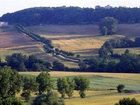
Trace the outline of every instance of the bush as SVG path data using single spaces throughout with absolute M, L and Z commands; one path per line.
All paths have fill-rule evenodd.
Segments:
M 135 98 L 131 99 L 129 98 L 125 98 L 123 99 L 122 99 L 117 103 L 114 105 L 140 105 L 140 104 Z

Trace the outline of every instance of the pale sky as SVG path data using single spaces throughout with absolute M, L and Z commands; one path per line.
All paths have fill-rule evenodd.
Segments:
M 140 7 L 140 0 L 0 0 L 0 16 L 5 13 L 10 12 L 10 13 L 15 11 L 27 8 L 34 7 L 40 7 L 42 6 L 49 7 L 66 6 L 72 6 L 89 7 L 93 7 L 93 8 L 97 5 L 99 5 L 104 6 L 109 5 L 117 7 L 119 6 L 136 7 Z

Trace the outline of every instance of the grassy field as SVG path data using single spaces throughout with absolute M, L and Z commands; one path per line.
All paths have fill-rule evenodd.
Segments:
M 79 98 L 79 95 L 77 91 L 74 92 L 74 94 L 73 98 L 69 99 L 65 99 L 65 101 L 66 105 L 114 105 L 120 99 L 127 97 L 134 98 L 134 97 L 138 100 L 140 100 L 140 93 L 120 93 L 122 94 L 117 93 L 116 88 L 117 85 L 119 84 L 123 84 L 126 86 L 125 89 L 132 90 L 140 91 L 140 76 L 139 74 L 135 74 L 119 73 L 91 73 L 73 72 L 50 72 L 51 75 L 54 79 L 55 80 L 59 77 L 71 77 L 71 78 L 75 76 L 82 76 L 89 79 L 90 81 L 90 87 L 87 92 L 86 90 L 87 96 L 87 98 L 83 99 Z M 34 77 L 38 75 L 40 73 L 38 72 L 20 72 L 21 75 L 28 76 L 34 76 Z
M 89 79 L 91 83 L 90 84 L 90 89 L 97 90 L 95 89 L 100 90 L 105 90 L 116 89 L 116 87 L 118 84 L 122 84 L 126 85 L 126 88 L 130 90 L 140 90 L 140 76 L 139 74 L 135 74 L 119 73 L 90 73 L 74 72 L 50 72 L 50 74 L 53 78 L 64 77 L 82 76 L 83 76 Z M 21 75 L 32 76 L 36 76 L 41 72 L 20 72 Z
M 45 35 L 95 35 L 93 36 L 98 35 L 100 34 L 99 31 L 99 30 L 97 25 L 47 25 L 43 26 L 39 26 L 27 27 L 31 30 L 37 33 Z M 120 24 L 119 23 L 117 32 L 119 35 L 132 36 L 139 36 L 140 34 L 139 29 L 140 31 L 140 24 Z
M 122 54 L 128 49 L 130 53 L 134 53 L 132 54 L 136 53 L 134 54 L 140 54 L 140 48 L 136 47 L 138 48 L 120 48 L 114 49 L 114 53 L 121 54 Z

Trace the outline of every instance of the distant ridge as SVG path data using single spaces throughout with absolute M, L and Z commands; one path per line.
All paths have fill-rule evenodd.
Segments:
M 95 9 L 91 8 L 72 7 L 68 7 L 62 6 L 64 7 L 38 7 L 30 8 L 18 11 L 17 12 L 4 14 L 0 19 L 0 21 L 4 21 L 9 23 L 10 24 L 20 24 L 26 26 L 36 25 L 53 24 L 97 24 L 102 18 L 107 17 L 113 17 L 117 19 L 121 23 L 140 23 L 140 8 L 135 8 L 117 7 L 112 7 L 106 8 L 108 7 L 103 7 L 97 6 Z

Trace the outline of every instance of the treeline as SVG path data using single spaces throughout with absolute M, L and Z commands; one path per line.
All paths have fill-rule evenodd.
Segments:
M 49 71 L 47 70 L 51 69 L 52 66 L 50 62 L 44 61 L 35 57 L 36 56 L 31 55 L 29 56 L 23 55 L 20 53 L 17 53 L 13 54 L 9 56 L 6 57 L 6 60 L 5 65 L 2 66 L 9 66 L 13 69 L 17 70 L 18 71 Z
M 139 41 L 140 43 L 140 39 L 139 37 L 134 40 L 134 41 L 130 39 L 126 38 L 117 39 L 113 39 L 106 41 L 103 45 L 99 50 L 99 57 L 91 59 L 88 59 L 84 60 L 83 64 L 79 65 L 81 66 L 81 70 L 84 71 L 101 72 L 119 72 L 136 73 L 140 73 L 140 55 L 130 53 L 128 49 L 123 53 L 125 54 L 120 54 L 114 53 L 114 48 L 127 48 L 140 47 Z
M 140 8 L 136 8 L 118 7 L 104 7 L 96 6 L 96 8 L 95 9 L 91 8 L 70 7 L 39 7 L 26 9 L 12 13 L 8 13 L 4 15 L 0 18 L 0 21 L 6 21 L 10 23 L 8 24 L 20 24 L 26 26 L 35 25 L 54 24 L 94 24 L 99 22 L 102 18 L 107 17 L 112 17 L 116 18 L 119 22 L 120 23 L 140 23 Z
M 5 62 L 1 61 L 0 62 L 0 67 L 8 66 L 17 71 L 43 71 L 58 70 L 62 70 L 62 71 L 66 70 L 70 70 L 70 69 L 65 67 L 64 64 L 60 63 L 62 62 L 56 61 L 51 62 L 49 61 L 45 61 L 37 58 L 36 56 L 32 55 L 26 56 L 28 55 L 24 55 L 20 53 L 16 53 L 8 56 L 6 56 Z
M 89 59 L 85 60 L 85 65 L 83 70 L 82 68 L 82 71 L 99 72 L 107 72 L 122 73 L 140 73 L 140 55 L 130 54 L 128 50 L 127 51 L 126 49 L 125 54 L 119 55 L 117 55 L 116 59 L 112 59 L 114 58 L 110 56 L 107 57 L 109 58 L 97 58 Z
M 85 59 L 85 60 L 79 62 L 79 68 L 69 68 L 67 67 L 62 63 L 58 61 L 50 62 L 44 61 L 40 59 L 39 59 L 32 55 L 28 56 L 17 53 L 6 57 L 6 62 L 0 62 L 0 67 L 9 66 L 17 71 L 64 71 L 87 72 L 105 72 L 124 73 L 140 73 L 140 55 L 133 54 L 129 53 L 129 50 L 126 50 L 124 54 L 121 55 L 117 54 L 113 54 L 105 57 L 106 58 L 101 57 L 97 57 L 89 59 Z

